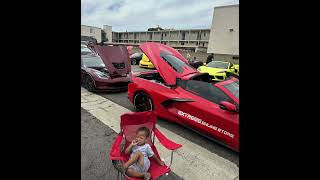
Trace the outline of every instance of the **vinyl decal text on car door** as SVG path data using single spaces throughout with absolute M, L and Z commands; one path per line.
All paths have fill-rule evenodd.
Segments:
M 202 125 L 210 128 L 216 131 L 232 138 L 234 138 L 234 134 L 231 133 L 220 128 L 213 125 L 211 125 L 208 123 L 202 120 L 201 119 L 184 112 L 183 112 L 179 110 L 178 113 L 178 115 L 182 116 L 188 119 L 198 123 Z

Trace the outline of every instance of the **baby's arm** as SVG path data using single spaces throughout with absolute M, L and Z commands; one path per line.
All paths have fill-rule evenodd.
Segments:
M 130 145 L 126 148 L 125 153 L 126 155 L 130 154 L 133 146 L 137 145 L 137 141 L 135 140 L 133 140 Z
M 164 164 L 164 162 L 159 160 L 159 159 L 155 154 L 151 157 L 160 165 L 163 166 Z
M 150 146 L 149 144 L 147 150 L 148 157 L 150 157 L 154 159 L 159 165 L 163 166 L 164 164 L 164 162 L 159 160 L 159 159 L 154 153 L 151 147 Z

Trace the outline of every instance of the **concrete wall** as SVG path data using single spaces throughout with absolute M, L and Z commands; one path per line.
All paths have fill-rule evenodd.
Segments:
M 152 40 L 160 41 L 161 39 L 161 33 L 159 32 L 155 32 L 154 31 Z
M 128 33 L 128 39 L 134 39 L 134 33 Z
M 112 41 L 117 41 L 118 39 L 118 33 L 114 32 L 112 32 Z
M 190 38 L 190 40 L 198 40 L 198 33 L 201 33 L 198 31 L 190 31 L 190 35 L 187 36 L 189 36 L 188 39 Z
M 177 31 L 173 31 L 175 32 L 170 32 L 169 38 L 173 40 L 178 40 L 179 38 L 179 32 Z
M 178 42 L 169 42 L 169 45 L 182 45 Z
M 91 36 L 97 39 L 97 42 L 101 42 L 101 33 L 102 29 L 100 28 L 94 27 L 83 25 L 81 25 L 81 35 L 84 36 Z
M 148 35 L 145 33 L 140 33 L 140 40 L 147 40 Z
M 169 36 L 169 32 L 163 32 L 163 40 L 171 40 L 171 38 Z
M 106 34 L 106 36 L 108 40 L 107 42 L 110 42 L 111 44 L 113 36 L 112 33 L 112 26 L 105 25 L 104 24 L 103 29 Z
M 216 7 L 214 10 L 211 30 L 210 35 L 209 44 L 207 52 L 210 53 L 222 54 L 239 55 L 239 5 L 234 5 L 230 6 Z M 229 30 L 233 29 L 233 31 Z
M 201 31 L 201 38 L 199 39 L 204 40 L 209 40 L 210 34 L 210 30 L 205 30 L 207 31 Z

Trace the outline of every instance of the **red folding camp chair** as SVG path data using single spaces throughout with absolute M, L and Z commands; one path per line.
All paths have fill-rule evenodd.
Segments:
M 171 171 L 170 168 L 173 158 L 173 151 L 183 146 L 170 140 L 163 135 L 156 127 L 157 118 L 155 113 L 152 111 L 148 111 L 146 112 L 136 112 L 123 114 L 121 117 L 120 128 L 120 133 L 116 137 L 112 145 L 109 157 L 112 162 L 114 166 L 118 171 L 118 179 L 133 180 L 139 180 L 131 177 L 129 177 L 125 174 L 121 173 L 121 169 L 119 167 L 119 163 L 124 163 L 129 159 L 129 155 L 125 155 L 124 151 L 131 142 L 135 137 L 136 131 L 139 127 L 146 126 L 150 131 L 150 137 L 148 138 L 148 142 L 153 150 L 155 155 L 160 159 L 161 159 L 155 146 L 154 147 L 154 142 L 155 136 L 163 146 L 168 149 L 172 150 L 171 155 L 171 161 L 169 166 L 165 165 L 161 166 L 155 161 L 150 157 L 150 167 L 148 172 L 151 174 L 151 179 L 154 180 Z M 124 146 L 121 144 L 124 138 Z

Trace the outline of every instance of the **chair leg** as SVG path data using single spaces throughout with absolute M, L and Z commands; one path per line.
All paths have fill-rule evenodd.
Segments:
M 171 152 L 171 156 L 170 165 L 167 167 L 170 168 L 171 167 L 173 159 L 173 149 Z
M 155 140 L 155 134 L 153 134 L 153 139 L 152 142 L 154 146 Z

